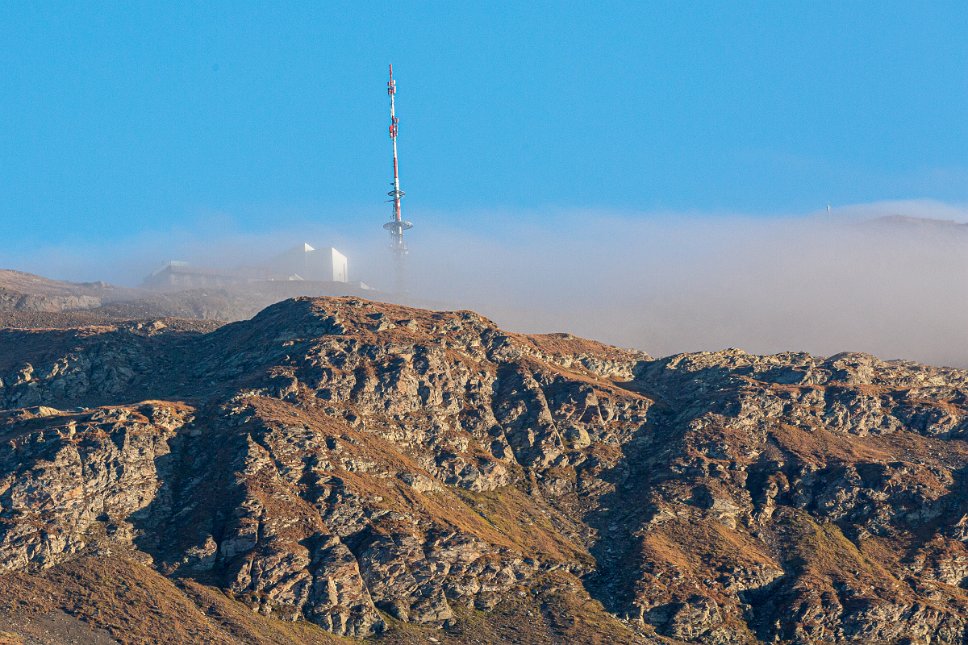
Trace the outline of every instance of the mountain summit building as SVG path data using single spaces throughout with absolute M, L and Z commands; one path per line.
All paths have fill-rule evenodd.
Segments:
M 144 280 L 144 286 L 160 290 L 203 288 L 220 288 L 259 282 L 303 281 L 317 283 L 333 283 L 368 290 L 368 286 L 361 282 L 350 284 L 347 257 L 333 247 L 315 248 L 306 242 L 269 259 L 260 265 L 231 268 L 196 266 L 180 261 L 171 261 Z
M 289 250 L 277 256 L 270 261 L 270 271 L 275 274 L 285 275 L 287 279 L 296 279 L 332 282 L 348 282 L 348 261 L 345 255 L 332 247 L 316 249 L 306 242 Z

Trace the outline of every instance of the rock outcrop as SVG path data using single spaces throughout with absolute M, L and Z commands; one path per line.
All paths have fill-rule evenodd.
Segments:
M 508 602 L 542 592 L 541 615 L 562 630 L 581 611 L 585 630 L 633 642 L 962 642 L 968 635 L 968 497 L 962 485 L 968 463 L 968 373 L 852 354 L 821 358 L 798 353 L 756 357 L 735 349 L 659 359 L 565 335 L 527 336 L 509 333 L 471 312 L 431 312 L 349 298 L 297 299 L 273 305 L 252 319 L 202 334 L 166 323 L 129 323 L 55 331 L 0 330 L 0 533 L 0 576 L 45 576 L 83 558 L 125 558 L 182 585 L 212 587 L 270 619 L 310 623 L 334 634 L 355 637 L 398 633 L 401 623 L 443 629 L 441 640 L 459 632 L 471 608 L 499 615 Z

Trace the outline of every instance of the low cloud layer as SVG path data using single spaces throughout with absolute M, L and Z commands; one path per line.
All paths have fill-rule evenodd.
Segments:
M 940 204 L 915 202 L 871 205 L 800 217 L 767 218 L 730 215 L 705 216 L 657 215 L 641 218 L 563 214 L 554 227 L 501 220 L 495 223 L 502 235 L 484 238 L 457 231 L 427 234 L 411 256 L 412 283 L 429 295 L 487 313 L 503 325 L 526 331 L 563 330 L 658 354 L 737 347 L 760 354 L 796 350 L 828 355 L 843 351 L 866 351 L 885 358 L 907 358 L 933 363 L 968 367 L 968 225 L 876 218 L 899 214 L 967 221 L 967 210 Z
M 914 201 L 861 205 L 813 214 L 777 217 L 656 213 L 630 215 L 586 212 L 423 214 L 411 235 L 408 280 L 414 297 L 449 307 L 475 309 L 511 329 L 532 332 L 566 331 L 658 354 L 737 347 L 759 354 L 795 350 L 827 355 L 843 351 L 864 351 L 886 358 L 903 358 L 968 368 L 968 224 L 968 207 L 931 202 Z M 383 237 L 369 231 L 376 226 L 354 231 L 288 230 L 268 235 L 227 234 L 218 240 L 188 232 L 165 235 L 165 251 L 159 249 L 158 236 L 140 236 L 120 249 L 78 250 L 50 249 L 27 258 L 1 258 L 14 268 L 78 279 L 100 278 L 131 283 L 163 261 L 174 257 L 217 266 L 239 264 L 305 240 L 337 246 L 350 257 L 352 278 L 389 288 L 391 266 Z M 895 215 L 936 220 L 879 219 Z

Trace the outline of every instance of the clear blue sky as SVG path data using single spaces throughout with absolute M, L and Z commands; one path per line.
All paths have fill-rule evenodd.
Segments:
M 389 214 L 383 201 L 390 175 L 385 88 L 387 63 L 393 61 L 399 82 L 401 172 L 408 216 L 486 209 L 600 208 L 625 212 L 671 210 L 764 213 L 809 211 L 833 204 L 922 197 L 968 202 L 968 2 L 960 2 L 426 2 L 186 3 L 168 2 L 2 3 L 0 7 L 0 221 L 7 250 L 45 240 L 105 240 L 189 223 L 210 213 L 224 213 L 241 229 L 264 230 L 313 218 L 323 222 L 350 213 L 379 225 Z

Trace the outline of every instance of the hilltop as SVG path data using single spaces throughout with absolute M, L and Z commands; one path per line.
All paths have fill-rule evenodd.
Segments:
M 660 358 L 567 335 L 524 335 L 506 332 L 472 311 L 436 312 L 351 298 L 295 298 L 268 307 L 253 318 L 204 330 L 175 320 L 114 322 L 66 329 L 0 329 L 0 630 L 13 642 L 339 642 L 342 637 L 392 643 L 589 642 L 962 642 L 968 632 L 967 495 L 962 484 L 968 463 L 968 372 L 853 354 L 819 357 L 797 352 L 760 357 L 735 349 Z

